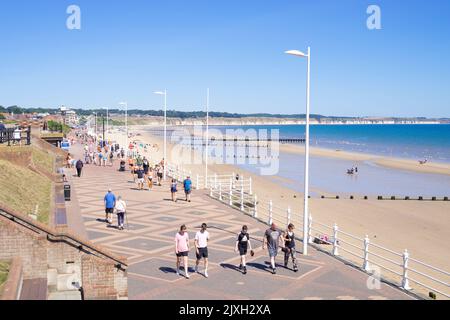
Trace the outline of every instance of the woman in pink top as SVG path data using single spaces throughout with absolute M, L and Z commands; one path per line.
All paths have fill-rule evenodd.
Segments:
M 189 242 L 189 238 L 188 234 L 185 229 L 187 229 L 185 225 L 180 226 L 180 231 L 176 234 L 175 239 L 175 251 L 177 259 L 176 264 L 176 271 L 177 275 L 180 275 L 179 270 L 180 266 L 181 258 L 183 258 L 183 263 L 185 271 L 185 276 L 188 280 L 189 279 L 188 268 L 188 264 Z

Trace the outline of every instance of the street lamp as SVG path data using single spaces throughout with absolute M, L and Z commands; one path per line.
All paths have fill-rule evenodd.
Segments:
M 304 209 L 303 232 L 303 255 L 307 255 L 309 236 L 308 227 L 309 229 L 309 211 L 308 207 L 309 189 L 309 136 L 310 114 L 310 47 L 308 48 L 307 54 L 297 50 L 293 50 L 287 51 L 284 53 L 299 57 L 307 58 L 307 90 L 306 113 L 306 122 L 305 145 L 305 168 L 304 191 Z
M 206 111 L 206 136 L 205 155 L 205 186 L 207 189 L 208 173 L 208 156 L 209 136 L 209 106 L 210 92 L 208 87 L 207 92 Z
M 166 138 L 167 130 L 167 90 L 164 90 L 164 92 L 160 91 L 153 92 L 155 93 L 153 94 L 162 95 L 164 96 L 164 156 L 163 175 L 163 179 L 166 180 L 166 170 L 167 164 L 166 166 L 167 160 L 167 136 Z
M 128 143 L 128 113 L 128 103 L 126 102 L 121 102 L 118 104 L 125 107 L 125 120 L 126 134 L 125 147 L 126 155 L 128 158 L 128 152 L 129 148 Z
M 95 115 L 95 142 L 97 142 L 97 112 L 93 112 Z

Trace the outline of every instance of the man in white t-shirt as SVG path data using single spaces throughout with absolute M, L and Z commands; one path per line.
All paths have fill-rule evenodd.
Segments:
M 208 250 L 207 246 L 209 239 L 209 233 L 210 232 L 206 231 L 207 227 L 206 223 L 202 223 L 201 230 L 196 233 L 195 237 L 195 241 L 194 241 L 196 249 L 196 259 L 197 257 L 196 263 L 195 272 L 198 272 L 198 267 L 201 259 L 203 258 L 204 260 L 205 270 L 204 275 L 207 279 L 208 277 L 208 272 L 207 274 L 208 264 Z
M 123 230 L 124 228 L 124 220 L 126 212 L 126 202 L 121 198 L 123 197 L 119 196 L 115 206 L 116 211 L 118 218 L 118 228 L 119 230 Z

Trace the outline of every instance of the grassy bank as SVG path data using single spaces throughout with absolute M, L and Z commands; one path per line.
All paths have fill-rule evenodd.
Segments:
M 0 261 L 0 296 L 1 296 L 3 291 L 3 287 L 7 279 L 9 271 L 9 263 L 4 261 Z
M 48 224 L 52 198 L 52 180 L 44 174 L 51 174 L 53 171 L 55 158 L 54 155 L 35 146 L 17 147 L 10 147 L 0 146 L 0 203 L 5 205 L 24 214 L 37 213 L 37 217 L 38 221 Z

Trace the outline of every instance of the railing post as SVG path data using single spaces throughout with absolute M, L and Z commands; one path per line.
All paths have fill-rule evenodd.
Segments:
M 270 226 L 273 222 L 273 203 L 271 199 L 269 202 L 269 219 L 268 223 Z
M 241 192 L 240 207 L 241 211 L 244 211 L 244 192 L 243 188 L 241 188 Z
M 403 254 L 403 271 L 402 288 L 405 290 L 411 290 L 411 288 L 409 285 L 408 270 L 409 254 L 406 248 Z
M 214 185 L 217 190 L 217 173 L 215 173 L 214 176 Z
M 250 177 L 249 180 L 249 194 L 252 195 L 253 194 L 252 185 L 252 177 Z
M 258 218 L 258 214 L 257 203 L 257 196 L 255 193 L 254 198 L 254 213 L 253 217 L 256 218 Z
M 311 213 L 309 216 L 308 235 L 308 243 L 312 244 L 313 243 L 312 230 L 312 223 L 313 219 Z
M 235 173 L 233 171 L 232 176 L 232 178 L 231 180 L 233 187 L 234 185 Z
M 286 227 L 290 224 L 291 220 L 291 209 L 292 208 L 288 207 L 287 212 L 287 222 Z
M 229 205 L 232 206 L 233 204 L 233 192 L 232 181 L 232 177 L 230 180 L 230 188 L 229 197 L 230 195 L 229 200 Z
M 222 185 L 219 181 L 219 200 L 222 201 Z
M 213 189 L 211 185 L 210 188 L 210 197 L 213 197 Z
M 197 173 L 196 178 L 196 187 L 198 191 L 200 189 L 199 180 L 199 176 Z
M 364 239 L 364 260 L 363 269 L 366 271 L 370 271 L 369 258 L 369 246 L 370 240 L 367 234 Z
M 334 233 L 333 246 L 333 255 L 337 256 L 339 255 L 338 246 L 338 227 L 336 223 L 333 228 Z

